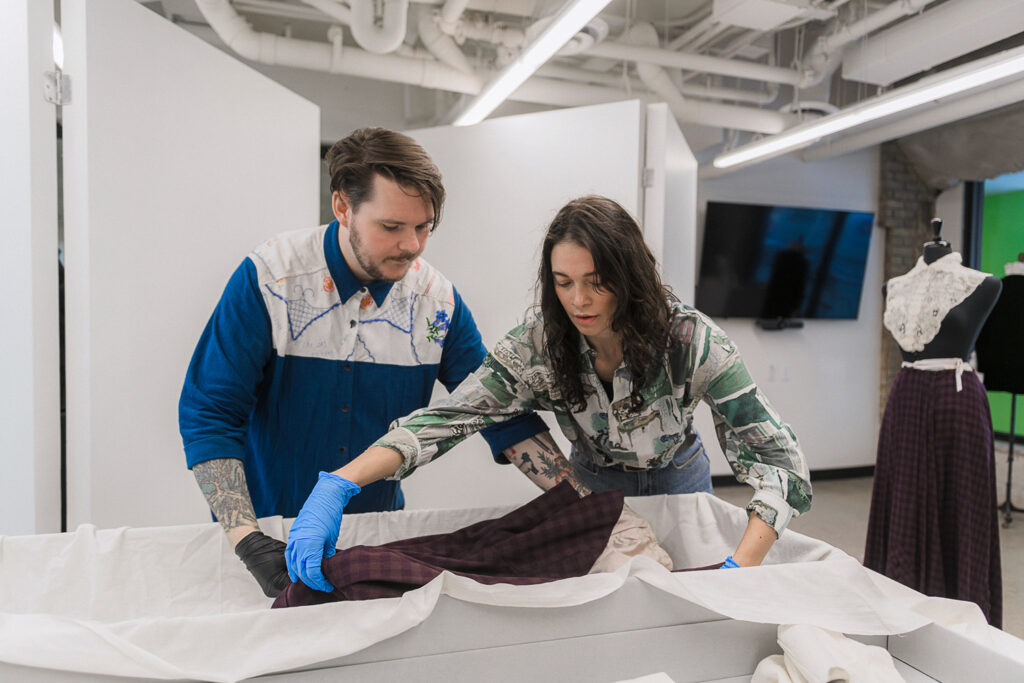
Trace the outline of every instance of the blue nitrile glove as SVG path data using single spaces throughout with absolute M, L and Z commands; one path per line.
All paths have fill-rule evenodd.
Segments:
M 726 558 L 725 561 L 719 569 L 736 568 L 741 568 L 741 566 L 735 561 L 731 555 Z
M 300 511 L 289 532 L 285 556 L 289 575 L 292 581 L 301 581 L 311 588 L 325 592 L 332 592 L 334 588 L 324 577 L 321 567 L 322 560 L 335 555 L 343 509 L 348 501 L 362 490 L 355 483 L 333 474 L 321 471 L 317 482 Z

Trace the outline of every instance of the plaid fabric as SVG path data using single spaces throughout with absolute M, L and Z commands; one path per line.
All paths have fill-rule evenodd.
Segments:
M 926 371 L 903 368 L 896 377 L 888 399 L 880 433 L 864 565 L 927 595 L 973 601 L 979 605 L 992 625 L 1001 626 L 1002 604 L 1000 559 L 992 429 L 992 423 L 985 389 L 973 372 L 962 374 L 963 391 L 956 392 L 954 371 Z
M 323 562 L 323 573 L 336 589 L 330 594 L 312 590 L 300 582 L 294 583 L 278 596 L 272 607 L 300 606 L 345 600 L 360 600 L 397 596 L 426 584 L 445 570 L 488 584 L 504 583 L 520 585 L 540 583 L 587 574 L 603 550 L 622 511 L 623 499 L 621 491 L 591 494 L 581 499 L 568 482 L 563 482 L 532 501 L 500 518 L 477 523 L 454 532 L 402 540 L 375 547 L 357 546 L 340 551 Z

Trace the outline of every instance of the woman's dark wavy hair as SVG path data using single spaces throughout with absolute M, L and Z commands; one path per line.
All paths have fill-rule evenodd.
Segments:
M 641 228 L 632 216 L 615 201 L 601 196 L 591 195 L 572 200 L 559 211 L 546 232 L 537 283 L 544 324 L 544 345 L 555 374 L 555 379 L 571 410 L 580 411 L 585 405 L 586 395 L 581 378 L 580 335 L 559 300 L 555 288 L 551 264 L 551 254 L 555 245 L 564 242 L 574 243 L 590 251 L 602 287 L 609 289 L 618 297 L 611 328 L 620 335 L 624 360 L 632 375 L 631 399 L 634 409 L 642 403 L 641 392 L 655 376 L 669 345 L 671 306 L 676 297 L 661 281 L 655 259 L 644 241 Z

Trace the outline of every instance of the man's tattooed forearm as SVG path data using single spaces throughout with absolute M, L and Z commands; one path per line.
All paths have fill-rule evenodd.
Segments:
M 215 516 L 226 532 L 241 526 L 258 527 L 257 521 L 246 482 L 242 462 L 234 458 L 225 458 L 207 461 L 194 465 L 192 469 L 199 486 Z

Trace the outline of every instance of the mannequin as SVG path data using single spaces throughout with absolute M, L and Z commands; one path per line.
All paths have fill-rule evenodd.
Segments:
M 1021 252 L 1017 261 L 1006 264 L 1001 293 L 978 338 L 977 351 L 979 369 L 984 375 L 984 382 L 987 390 L 1011 393 L 1011 415 L 1009 434 L 1015 434 L 1017 394 L 1024 394 L 1024 353 L 1020 353 L 1024 345 L 1024 252 Z M 1006 497 L 1003 507 L 1005 524 L 1011 524 L 1013 517 L 1011 513 L 1024 511 L 1013 504 L 1011 496 L 1013 468 L 1014 440 L 1010 439 L 1007 461 Z
M 1024 394 L 1024 341 L 1024 251 L 1017 260 L 1006 264 L 1001 293 L 978 338 L 977 347 L 979 370 L 984 373 L 985 385 L 989 391 L 1004 391 L 1016 394 Z
M 931 222 L 934 238 L 923 245 L 923 253 L 917 265 L 931 266 L 941 259 L 954 260 L 962 271 L 969 271 L 978 282 L 977 287 L 960 303 L 951 308 L 942 320 L 938 333 L 920 349 L 909 349 L 900 344 L 901 355 L 906 362 L 935 358 L 960 358 L 966 362 L 983 326 L 998 298 L 1002 286 L 1000 280 L 990 275 L 982 278 L 983 274 L 960 265 L 960 255 L 953 251 L 949 243 L 941 238 L 942 220 L 935 217 Z M 887 304 L 888 319 L 888 282 L 881 288 Z M 890 327 L 887 319 L 886 326 Z
M 941 236 L 942 220 L 932 220 L 933 239 L 926 243 L 914 269 L 886 282 L 884 324 L 899 345 L 904 365 L 895 379 L 887 401 L 880 432 L 864 565 L 928 595 L 975 601 L 993 625 L 1001 625 L 1001 580 L 991 417 L 985 388 L 967 363 L 976 340 L 999 295 L 1001 283 L 997 278 L 963 266 L 960 257 Z

